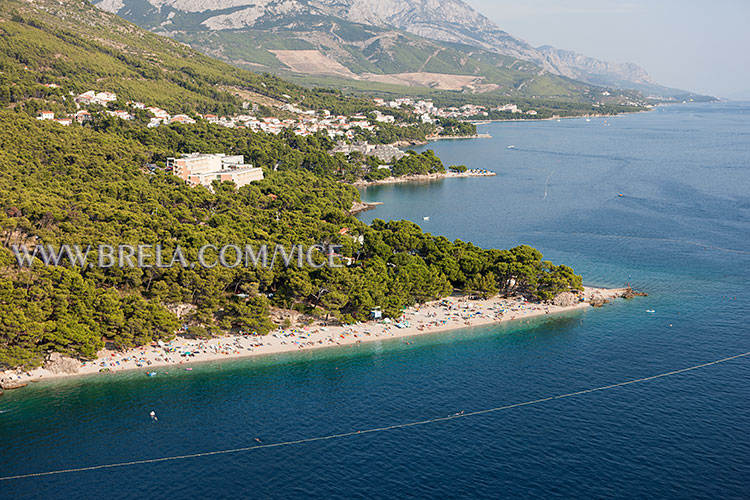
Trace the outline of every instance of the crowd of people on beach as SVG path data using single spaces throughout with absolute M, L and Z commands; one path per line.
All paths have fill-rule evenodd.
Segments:
M 170 342 L 157 342 L 126 351 L 104 350 L 96 360 L 82 362 L 78 373 L 114 372 L 136 369 L 146 369 L 148 375 L 155 376 L 157 367 L 178 366 L 195 361 L 209 361 L 262 354 L 270 354 L 323 347 L 356 344 L 365 341 L 404 337 L 426 333 L 487 324 L 539 315 L 566 309 L 546 303 L 532 303 L 521 297 L 501 298 L 497 297 L 485 300 L 473 300 L 467 297 L 454 297 L 426 304 L 405 308 L 400 317 L 394 319 L 386 318 L 349 325 L 330 325 L 323 322 L 304 324 L 291 328 L 279 328 L 266 335 L 259 335 L 254 332 L 246 332 L 210 339 L 198 339 L 179 336 Z M 13 379 L 37 379 L 58 376 L 42 368 L 29 372 L 17 372 L 4 375 Z
M 115 371 L 164 365 L 184 364 L 189 361 L 214 359 L 231 356 L 239 356 L 362 342 L 364 340 L 402 336 L 442 329 L 447 327 L 472 326 L 478 322 L 484 323 L 501 321 L 505 319 L 516 319 L 541 308 L 549 314 L 549 306 L 529 303 L 525 298 L 518 297 L 490 303 L 465 299 L 451 300 L 447 299 L 431 304 L 406 308 L 401 317 L 394 321 L 387 318 L 379 321 L 336 326 L 311 325 L 285 329 L 280 328 L 265 336 L 250 334 L 207 340 L 196 340 L 178 339 L 172 342 L 155 344 L 126 352 L 111 352 L 105 357 L 82 365 L 92 364 L 104 371 Z

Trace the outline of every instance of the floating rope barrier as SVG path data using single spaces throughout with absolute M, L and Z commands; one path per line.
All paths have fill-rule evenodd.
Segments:
M 750 351 L 744 353 L 681 369 L 609 385 L 553 396 L 487 409 L 470 412 L 461 412 L 446 416 L 375 428 L 281 442 L 255 445 L 238 448 L 150 459 L 146 459 L 92 466 L 0 477 L 0 481 L 55 475 L 123 467 L 212 456 L 245 452 L 261 449 L 272 448 L 336 439 L 358 435 L 375 433 L 424 425 L 492 413 L 519 407 L 528 406 L 590 393 L 603 391 L 671 376 L 750 356 Z

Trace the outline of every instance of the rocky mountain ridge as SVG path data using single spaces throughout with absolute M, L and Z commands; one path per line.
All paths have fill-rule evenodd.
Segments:
M 364 42 L 363 26 L 377 27 L 383 30 L 395 29 L 427 39 L 481 49 L 534 64 L 543 71 L 594 85 L 617 88 L 635 88 L 647 93 L 671 91 L 660 86 L 640 67 L 632 63 L 612 63 L 548 46 L 536 48 L 504 31 L 495 23 L 461 0 L 99 0 L 93 0 L 96 5 L 147 28 L 170 35 L 181 34 L 191 44 L 196 32 L 222 32 L 272 30 L 277 33 L 281 30 L 316 32 L 322 37 L 335 33 L 332 24 L 344 22 L 355 23 L 361 27 L 345 26 L 346 35 L 337 32 L 335 37 L 345 41 L 361 53 L 355 54 L 350 46 L 335 61 L 348 66 L 345 59 L 368 57 L 367 46 L 357 47 L 357 42 Z M 322 52 L 331 45 L 326 39 L 316 43 L 314 39 L 312 45 L 300 48 L 323 48 Z M 235 46 L 243 43 L 238 39 L 228 43 Z M 302 39 L 309 43 L 311 36 Z M 420 71 L 417 66 L 410 71 Z M 285 46 L 280 49 L 297 48 Z

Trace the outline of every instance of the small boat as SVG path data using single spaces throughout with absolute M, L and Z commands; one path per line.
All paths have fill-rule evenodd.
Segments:
M 185 368 L 186 371 L 192 371 L 192 368 L 188 367 L 189 368 Z
M 591 122 L 591 119 L 590 118 L 586 118 L 586 122 Z
M 648 313 L 655 313 L 655 310 L 651 309 L 645 311 Z
M 153 377 L 157 375 L 157 372 L 147 372 L 147 376 L 149 377 Z
M 514 149 L 515 147 L 515 145 L 511 145 L 507 146 L 507 149 Z
M 618 195 L 618 197 L 624 197 L 624 195 L 621 191 Z
M 425 221 L 429 221 L 430 219 L 430 217 L 428 216 L 424 216 L 423 219 Z

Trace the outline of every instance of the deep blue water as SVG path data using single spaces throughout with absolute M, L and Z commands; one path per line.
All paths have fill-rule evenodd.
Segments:
M 495 170 L 498 177 L 367 188 L 362 197 L 386 203 L 362 218 L 409 218 L 428 231 L 494 248 L 526 243 L 539 248 L 548 259 L 573 265 L 588 284 L 619 286 L 628 281 L 650 296 L 566 316 L 426 336 L 409 345 L 393 342 L 195 367 L 194 371 L 147 378 L 140 373 L 43 383 L 0 397 L 0 476 L 208 451 L 284 441 L 388 425 L 501 406 L 661 373 L 750 351 L 750 104 L 729 103 L 673 106 L 642 114 L 603 119 L 490 124 L 481 128 L 495 137 L 491 140 L 445 141 L 429 145 L 448 163 Z M 0 482 L 0 498 L 505 498 L 748 498 L 750 491 L 750 359 L 744 358 L 668 378 L 484 415 L 423 426 L 234 454 Z M 147 415 L 153 408 L 160 418 L 153 424 Z

